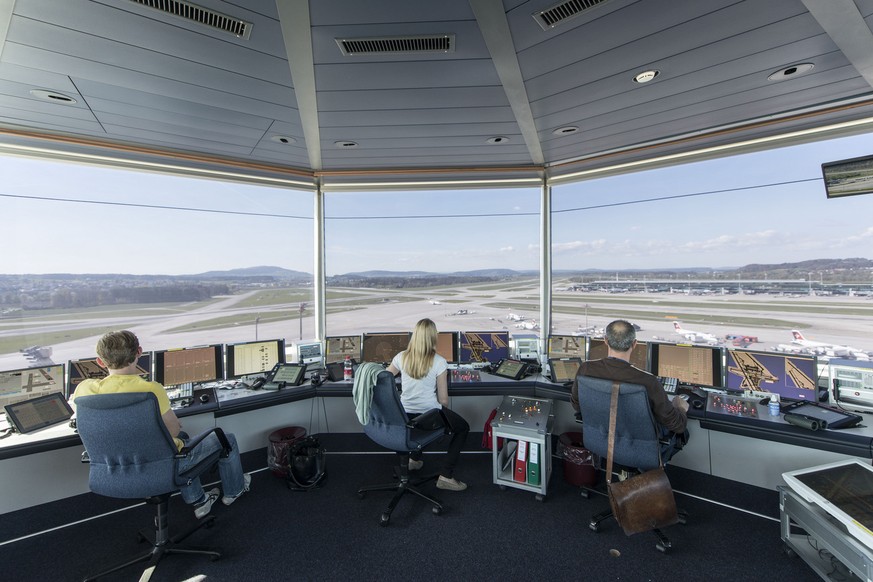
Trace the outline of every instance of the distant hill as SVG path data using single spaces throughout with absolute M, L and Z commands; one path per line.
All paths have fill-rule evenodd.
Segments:
M 258 266 L 254 267 L 242 268 L 219 271 L 210 271 L 194 275 L 190 275 L 187 277 L 206 278 L 237 278 L 260 277 L 270 277 L 279 279 L 294 280 L 307 280 L 312 279 L 312 275 L 308 273 L 272 266 Z

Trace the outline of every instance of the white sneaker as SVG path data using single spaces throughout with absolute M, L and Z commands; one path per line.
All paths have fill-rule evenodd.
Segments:
M 244 485 L 243 489 L 240 493 L 235 496 L 224 496 L 222 499 L 222 503 L 227 506 L 231 505 L 232 503 L 250 489 L 251 478 L 251 474 L 244 474 Z
M 423 466 L 423 460 L 414 460 L 410 458 L 409 461 L 408 465 L 408 469 L 411 471 L 416 471 L 420 470 Z
M 205 500 L 195 504 L 195 510 L 194 510 L 196 518 L 201 519 L 208 515 L 214 502 L 219 498 L 220 491 L 217 487 L 205 492 L 206 499 Z
M 462 491 L 468 488 L 466 484 L 454 478 L 447 478 L 441 475 L 438 479 L 436 484 L 437 488 L 446 490 L 455 491 Z

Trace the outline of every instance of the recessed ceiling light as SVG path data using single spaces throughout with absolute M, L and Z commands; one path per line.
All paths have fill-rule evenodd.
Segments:
M 567 135 L 575 133 L 579 131 L 579 127 L 575 126 L 566 126 L 555 129 L 552 133 L 555 135 Z
M 634 82 L 642 84 L 651 81 L 657 77 L 661 73 L 657 70 L 647 70 L 638 74 L 633 78 Z
M 350 149 L 358 147 L 358 143 L 353 141 L 338 141 L 334 143 L 335 147 L 342 149 Z
M 31 95 L 39 99 L 52 102 L 66 104 L 75 104 L 76 100 L 73 98 L 61 93 L 55 91 L 39 90 L 34 89 L 29 91 Z
M 497 136 L 486 139 L 486 143 L 493 145 L 508 143 L 510 140 L 510 138 L 503 136 Z
M 775 81 L 781 80 L 806 73 L 813 69 L 814 65 L 811 63 L 802 63 L 800 64 L 795 64 L 775 72 L 768 76 L 768 80 Z
M 296 138 L 285 136 L 278 135 L 270 137 L 270 139 L 275 142 L 283 144 L 293 144 L 297 142 Z

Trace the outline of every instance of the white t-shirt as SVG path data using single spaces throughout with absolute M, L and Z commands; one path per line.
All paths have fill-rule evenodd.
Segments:
M 392 366 L 401 371 L 401 384 L 402 388 L 401 401 L 405 411 L 412 414 L 419 414 L 435 408 L 441 408 L 436 392 L 436 381 L 438 376 L 447 370 L 447 362 L 444 357 L 436 353 L 431 367 L 425 376 L 419 379 L 412 378 L 404 372 L 402 359 L 405 352 L 400 352 L 392 359 Z

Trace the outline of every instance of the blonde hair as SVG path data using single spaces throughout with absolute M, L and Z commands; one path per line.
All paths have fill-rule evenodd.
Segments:
M 102 336 L 97 343 L 96 348 L 97 354 L 110 370 L 116 370 L 124 368 L 136 361 L 138 356 L 138 352 L 140 345 L 135 334 L 127 330 L 109 332 Z
M 402 354 L 403 372 L 415 379 L 420 379 L 427 375 L 433 364 L 434 357 L 436 353 L 437 337 L 437 329 L 435 324 L 432 320 L 425 318 L 417 323 L 413 332 L 407 348 Z

